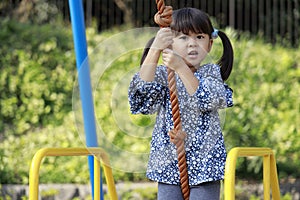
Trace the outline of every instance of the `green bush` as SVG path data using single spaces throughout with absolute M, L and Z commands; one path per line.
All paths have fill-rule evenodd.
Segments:
M 150 187 L 148 188 L 142 188 L 132 189 L 134 190 L 124 192 L 124 194 L 121 194 L 122 198 L 122 199 L 127 200 L 133 199 L 140 200 L 152 200 L 157 198 L 157 188 Z
M 74 68 L 75 62 L 72 44 L 72 38 L 70 30 L 61 27 L 57 27 L 50 25 L 31 25 L 3 19 L 0 23 L 0 37 L 1 43 L 0 54 L 1 58 L 0 63 L 1 70 L 0 77 L 0 133 L 6 136 L 13 134 L 22 134 L 26 132 L 49 124 L 56 125 L 62 124 L 64 117 L 72 108 L 72 101 L 71 103 L 73 85 L 76 69 Z
M 37 150 L 43 147 L 84 147 L 83 130 L 79 129 L 72 110 L 72 98 L 76 72 L 71 28 L 60 25 L 42 25 L 38 26 L 20 23 L 15 21 L 1 20 L 0 38 L 1 42 L 0 53 L 1 57 L 0 92 L 0 183 L 20 183 L 27 184 L 30 161 Z M 227 83 L 233 88 L 235 107 L 226 110 L 226 120 L 223 128 L 228 151 L 235 146 L 250 147 L 269 147 L 275 150 L 280 177 L 284 178 L 290 176 L 299 177 L 300 158 L 299 125 L 299 113 L 300 69 L 298 61 L 300 58 L 299 49 L 291 49 L 265 43 L 259 38 L 251 38 L 245 35 L 238 38 L 233 30 L 226 30 L 233 43 L 235 52 L 234 69 Z M 128 113 L 127 89 L 128 85 L 121 82 L 124 74 L 128 75 L 137 70 L 141 49 L 116 57 L 111 65 L 99 79 L 99 87 L 94 91 L 96 115 L 97 121 L 108 140 L 124 150 L 139 152 L 148 152 L 154 116 L 133 116 Z M 89 172 L 86 159 L 81 157 L 51 157 L 44 160 L 40 173 L 40 182 L 45 183 L 89 183 Z M 238 159 L 237 177 L 250 178 L 261 175 L 261 159 Z M 110 31 L 99 34 L 93 29 L 87 29 L 87 35 L 90 53 L 102 41 L 121 30 Z M 136 181 L 145 179 L 144 174 L 127 173 L 114 170 L 114 176 L 116 180 Z M 216 39 L 212 52 L 210 59 L 217 60 L 221 52 L 220 41 Z M 124 159 L 116 161 L 120 164 L 129 163 L 135 163 L 139 161 Z M 123 128 L 116 121 L 116 116 L 121 118 Z M 120 47 L 128 41 L 124 39 L 119 41 Z M 118 94 L 120 98 L 115 98 L 112 91 Z M 116 86 L 120 86 L 119 90 L 115 90 Z M 118 114 L 112 111 L 118 109 Z M 135 133 L 137 137 L 128 134 Z M 138 126 L 142 129 L 133 129 Z M 109 158 L 114 159 L 113 155 Z
M 0 177 L 1 183 L 27 183 L 30 161 L 34 153 L 37 149 L 48 145 L 53 147 L 60 143 L 60 146 L 73 146 L 72 141 L 67 141 L 65 135 L 74 136 L 74 132 L 68 134 L 75 126 L 66 129 L 61 127 L 66 119 L 71 120 L 68 116 L 72 109 L 72 97 L 73 83 L 76 71 L 72 37 L 70 29 L 63 28 L 63 26 L 43 25 L 33 25 L 4 19 L 0 21 L 0 38 L 1 42 L 0 53 L 1 57 L 0 62 L 1 71 L 0 76 L 0 159 Z M 59 136 L 50 137 L 53 133 L 47 134 L 50 131 L 60 130 Z M 58 179 L 53 176 L 49 178 L 58 182 L 64 180 L 61 176 Z
M 295 170 L 292 174 L 289 168 L 295 169 L 300 166 L 299 157 L 300 142 L 296 138 L 300 137 L 299 120 L 300 114 L 299 110 L 300 100 L 299 96 L 300 82 L 299 49 L 291 49 L 282 47 L 278 45 L 273 46 L 265 43 L 260 39 L 255 39 L 245 36 L 234 40 L 235 59 L 233 72 L 228 82 L 234 91 L 234 99 L 235 105 L 232 109 L 228 109 L 226 113 L 225 132 L 225 136 L 228 148 L 236 146 L 263 147 L 269 147 L 274 149 L 277 159 L 279 173 L 282 178 L 287 177 L 287 173 L 296 177 L 300 177 L 299 170 Z M 244 163 L 239 166 L 240 177 L 261 173 L 261 160 L 250 158 L 252 159 L 245 159 Z

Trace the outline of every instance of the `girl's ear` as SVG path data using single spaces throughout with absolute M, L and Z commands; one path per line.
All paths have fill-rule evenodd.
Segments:
M 210 39 L 208 46 L 208 54 L 210 52 L 213 44 L 213 39 Z

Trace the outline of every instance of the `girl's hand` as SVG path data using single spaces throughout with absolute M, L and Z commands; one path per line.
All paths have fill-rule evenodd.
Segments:
M 173 41 L 173 36 L 172 32 L 170 28 L 161 28 L 157 33 L 152 45 L 152 48 L 157 49 L 163 51 L 161 50 L 165 49 L 171 45 L 172 45 Z
M 172 50 L 168 48 L 166 49 L 164 49 L 162 53 L 162 58 L 164 65 L 168 67 L 177 72 L 180 68 L 187 67 L 187 66 L 182 58 Z
M 189 67 L 185 62 L 183 58 L 177 54 L 172 50 L 167 48 L 168 49 L 164 49 L 162 53 L 162 57 L 164 65 L 165 65 L 176 72 L 179 76 L 183 83 L 185 87 L 187 92 L 191 95 L 193 95 L 196 91 L 198 87 L 199 83 L 199 81 L 195 76 L 191 69 Z

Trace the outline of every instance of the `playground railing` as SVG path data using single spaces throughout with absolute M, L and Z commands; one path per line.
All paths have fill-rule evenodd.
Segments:
M 103 167 L 107 185 L 108 189 L 108 193 L 110 197 L 110 199 L 114 200 L 118 199 L 115 186 L 114 180 L 112 174 L 112 170 L 110 166 L 108 156 L 104 150 L 100 148 L 43 148 L 38 150 L 34 156 L 32 160 L 29 175 L 29 200 L 38 200 L 39 192 L 39 172 L 40 166 L 44 157 L 49 156 L 87 156 L 91 155 L 94 156 L 94 199 L 100 199 L 100 160 Z
M 114 200 L 118 200 L 114 180 L 112 174 L 112 170 L 109 165 L 109 160 L 108 156 L 104 150 L 100 148 L 43 148 L 38 150 L 32 159 L 29 176 L 29 200 L 38 200 L 39 192 L 39 171 L 43 158 L 50 156 L 83 156 L 94 155 L 94 199 L 100 199 L 100 161 L 102 162 L 110 199 Z M 236 162 L 238 157 L 242 157 L 259 156 L 263 157 L 263 178 L 264 200 L 270 200 L 270 188 L 272 191 L 272 196 L 274 200 L 280 200 L 280 192 L 278 180 L 275 156 L 271 148 L 261 148 L 251 147 L 247 148 L 241 147 L 237 147 L 230 150 L 228 154 L 225 168 L 224 191 L 224 200 L 235 200 L 235 178 Z
M 275 200 L 280 200 L 280 192 L 277 173 L 276 162 L 275 157 L 273 152 L 271 148 L 249 147 L 250 148 L 244 147 L 237 147 L 230 150 L 228 154 L 225 169 L 224 190 L 224 194 L 225 200 L 235 200 L 235 178 L 236 162 L 238 157 L 243 157 L 258 156 L 263 157 L 263 180 L 264 196 L 264 200 L 270 200 L 270 187 L 272 191 L 272 198 Z

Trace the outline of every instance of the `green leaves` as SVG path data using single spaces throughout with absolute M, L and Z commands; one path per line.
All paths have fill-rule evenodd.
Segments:
M 299 66 L 298 61 L 300 57 L 299 50 L 286 48 L 278 45 L 273 46 L 263 43 L 261 39 L 253 39 L 246 37 L 242 37 L 238 40 L 234 39 L 235 60 L 233 72 L 229 79 L 229 85 L 234 89 L 234 98 L 235 106 L 226 111 L 225 136 L 228 147 L 239 146 L 269 147 L 275 150 L 279 165 L 282 161 L 282 158 L 285 158 L 288 152 L 293 155 L 298 155 L 297 151 L 290 152 L 288 143 L 293 142 L 293 148 L 298 148 L 299 144 L 294 143 L 292 138 L 299 137 L 299 109 L 300 99 L 299 90 L 300 85 Z M 254 173 L 256 164 L 250 164 L 256 160 L 248 160 L 248 173 Z M 297 162 L 297 160 L 293 158 L 289 164 Z M 280 169 L 278 173 L 284 173 L 285 169 Z M 246 168 L 240 168 L 241 171 Z
M 65 114 L 71 111 L 71 102 L 66 99 L 71 99 L 74 73 L 76 70 L 74 67 L 75 63 L 74 56 L 70 52 L 72 49 L 72 41 L 70 32 L 65 29 L 58 29 L 48 25 L 37 26 L 35 25 L 22 24 L 14 21 L 4 21 L 0 22 L 2 27 L 0 31 L 1 44 L 0 53 L 3 57 L 0 61 L 1 70 L 0 79 L 0 96 L 1 100 L 0 105 L 0 132 L 9 132 L 12 134 L 22 134 L 37 127 L 43 126 L 49 124 L 61 124 Z
M 43 25 L 39 26 L 19 23 L 14 21 L 2 20 L 0 32 L 0 150 L 0 177 L 1 183 L 28 183 L 29 164 L 35 152 L 41 147 L 80 147 L 85 145 L 80 131 L 74 122 L 72 108 L 72 98 L 76 72 L 73 44 L 70 27 Z M 299 127 L 300 113 L 300 69 L 299 62 L 300 58 L 299 49 L 291 49 L 265 43 L 259 38 L 251 38 L 242 34 L 238 39 L 234 30 L 226 30 L 234 45 L 235 59 L 232 73 L 227 82 L 234 91 L 234 100 L 235 106 L 226 110 L 226 117 L 223 129 L 228 150 L 235 146 L 248 147 L 269 147 L 275 150 L 280 176 L 285 177 L 289 175 L 299 177 L 300 157 Z M 96 119 L 107 140 L 122 150 L 140 153 L 149 152 L 149 144 L 155 116 L 130 115 L 127 98 L 128 80 L 137 70 L 142 49 L 138 49 L 110 58 L 110 49 L 119 50 L 123 41 L 125 46 L 131 44 L 127 34 L 125 38 L 118 38 L 118 47 L 107 45 L 103 52 L 96 52 L 93 56 L 105 55 L 105 64 L 109 65 L 98 78 L 94 91 Z M 41 171 L 41 182 L 68 182 L 85 183 L 89 181 L 86 158 L 47 158 Z M 261 173 L 261 162 L 257 159 L 238 160 L 238 176 L 252 177 Z M 97 34 L 93 29 L 87 29 L 89 52 L 93 52 L 97 45 L 109 37 L 119 32 L 119 30 Z M 116 171 L 113 176 L 118 180 L 127 180 L 131 181 L 144 179 L 145 175 Z M 222 48 L 220 41 L 216 39 L 211 54 L 208 58 L 209 62 L 216 62 L 221 54 Z M 133 163 L 139 163 L 134 160 L 116 160 L 124 166 L 124 162 Z M 145 36 L 145 43 L 151 36 Z

